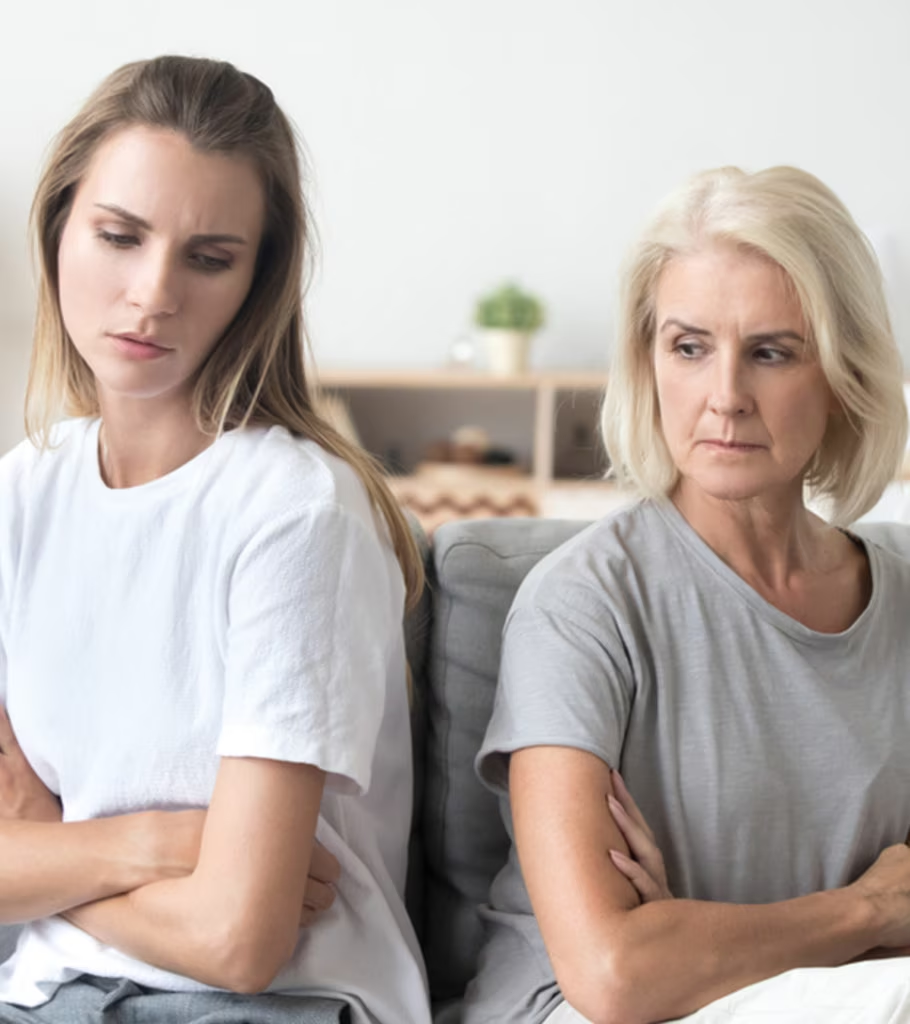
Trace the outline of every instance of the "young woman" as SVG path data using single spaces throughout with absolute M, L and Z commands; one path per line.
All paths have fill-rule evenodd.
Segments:
M 337 1018 L 396 1024 L 429 1020 L 420 954 L 403 905 L 411 787 L 409 720 L 401 615 L 422 584 L 420 562 L 405 521 L 370 461 L 317 416 L 304 370 L 301 290 L 310 232 L 292 129 L 266 85 L 226 63 L 168 56 L 122 67 L 106 80 L 57 139 L 32 210 L 41 264 L 39 304 L 28 394 L 28 441 L 0 461 L 0 694 L 10 717 L 0 725 L 0 918 L 27 923 L 13 958 L 0 969 L 0 1020 L 109 1020 L 115 1004 L 133 1021 L 288 1021 L 300 1019 L 301 1002 L 259 992 L 334 998 Z
M 604 413 L 605 439 L 619 477 L 637 486 L 644 500 L 592 526 L 537 567 L 521 589 L 507 622 L 496 708 L 477 762 L 482 778 L 508 797 L 516 853 L 494 884 L 487 913 L 490 932 L 465 1021 L 640 1023 L 675 1019 L 739 988 L 792 968 L 842 964 L 876 949 L 894 954 L 910 944 L 910 750 L 909 562 L 844 528 L 873 505 L 899 466 L 907 431 L 899 362 L 873 253 L 840 201 L 814 177 L 793 168 L 775 168 L 754 175 L 727 168 L 698 176 L 661 208 L 630 257 L 616 355 Z M 807 488 L 828 503 L 830 522 L 818 517 L 803 502 Z M 637 813 L 630 790 L 654 836 L 631 824 Z

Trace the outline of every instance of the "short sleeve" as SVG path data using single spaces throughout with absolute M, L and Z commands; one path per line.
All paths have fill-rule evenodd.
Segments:
M 7 680 L 8 676 L 7 657 L 5 652 L 4 629 L 0 625 L 0 705 L 5 706 L 7 701 Z
M 396 564 L 374 531 L 342 506 L 330 505 L 308 513 L 290 515 L 262 530 L 246 545 L 237 560 L 229 587 L 225 693 L 218 753 L 222 756 L 252 756 L 317 765 L 327 773 L 328 787 L 354 794 L 368 790 L 376 741 L 384 711 L 387 680 L 397 635 L 402 631 L 403 583 L 393 577 Z
M 541 601 L 539 586 L 535 597 L 527 600 L 520 592 L 505 625 L 499 678 L 493 713 L 475 766 L 482 781 L 496 792 L 507 793 L 509 754 L 525 747 L 543 745 L 567 746 L 591 752 L 612 766 L 618 766 L 635 688 L 630 663 L 618 628 L 605 608 L 596 609 L 565 578 Z
M 7 701 L 8 654 L 15 590 L 18 578 L 26 498 L 30 474 L 37 453 L 29 442 L 23 442 L 0 459 L 0 704 L 5 706 Z

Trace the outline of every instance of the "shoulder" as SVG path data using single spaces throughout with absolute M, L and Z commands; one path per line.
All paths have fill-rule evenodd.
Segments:
M 896 614 L 895 624 L 903 631 L 903 610 L 910 595 L 910 525 L 890 522 L 856 524 L 850 531 L 863 541 L 872 569 L 875 594 L 878 598 L 877 606 L 888 610 L 892 614 L 886 617 L 890 619 Z
M 371 503 L 364 484 L 352 466 L 311 440 L 294 436 L 282 427 L 241 429 L 221 439 L 223 451 L 216 470 L 221 483 L 217 499 L 222 508 L 219 514 L 231 517 L 230 534 L 238 566 L 270 566 L 283 575 L 294 571 L 299 579 L 323 577 L 326 587 L 334 584 L 341 569 L 353 578 L 385 576 L 399 585 L 400 573 L 386 528 Z
M 365 487 L 354 469 L 344 460 L 329 453 L 314 441 L 295 436 L 282 427 L 248 428 L 235 431 L 222 438 L 225 454 L 222 467 L 238 497 L 256 507 L 269 509 L 271 515 L 316 513 L 322 510 L 338 510 L 359 518 L 370 518 L 370 503 Z
M 40 451 L 33 445 L 31 441 L 25 440 L 5 454 L 0 460 L 0 483 L 5 499 L 9 495 L 10 489 L 17 490 L 27 483 L 41 455 Z
M 674 544 L 674 534 L 655 502 L 644 501 L 599 520 L 549 554 L 531 571 L 518 591 L 507 618 L 503 637 L 500 682 L 503 691 L 514 685 L 524 692 L 530 679 L 540 677 L 546 687 L 554 672 L 599 692 L 606 676 L 622 681 L 627 688 L 634 674 L 630 665 L 640 647 L 649 643 L 648 623 L 663 605 L 671 557 L 680 558 L 679 552 L 668 554 L 668 545 Z
M 624 605 L 653 581 L 659 569 L 665 574 L 670 563 L 681 556 L 678 539 L 656 503 L 645 500 L 613 513 L 592 524 L 543 558 L 530 572 L 519 589 L 513 608 L 513 615 L 535 608 L 545 612 L 588 611 L 598 617 L 606 605 L 616 609 Z
M 857 523 L 851 531 L 867 543 L 872 543 L 886 555 L 886 559 L 890 561 L 891 557 L 896 556 L 905 561 L 910 561 L 910 524 L 891 522 Z
M 85 419 L 63 421 L 55 426 L 47 448 L 41 449 L 28 439 L 22 441 L 0 459 L 0 491 L 5 505 L 17 497 L 24 501 L 34 488 L 53 484 L 66 469 L 81 456 L 87 435 L 94 421 Z
M 493 714 L 475 764 L 481 779 L 498 792 L 506 792 L 508 756 L 517 749 L 538 745 L 570 747 L 585 750 L 609 764 L 618 763 L 623 728 L 634 698 L 638 650 L 649 638 L 640 623 L 653 603 L 647 589 L 661 579 L 655 568 L 662 559 L 659 552 L 669 530 L 654 503 L 643 502 L 599 520 L 557 548 L 533 568 L 519 590 L 506 621 Z

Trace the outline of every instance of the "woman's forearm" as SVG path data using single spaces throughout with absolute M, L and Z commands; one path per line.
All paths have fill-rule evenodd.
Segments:
M 291 956 L 296 946 L 325 775 L 314 766 L 251 758 L 222 758 L 203 833 L 198 863 L 190 876 L 144 886 L 120 897 L 68 911 L 66 918 L 100 940 L 138 959 L 211 985 L 240 992 L 255 992 L 266 988 Z
M 245 930 L 225 908 L 225 895 L 196 877 L 155 883 L 112 898 L 73 908 L 62 916 L 101 941 L 129 955 L 165 970 L 184 975 L 206 984 L 239 992 L 255 992 L 263 990 L 293 953 L 294 945 L 286 931 L 279 927 L 263 932 L 259 929 Z
M 796 967 L 835 966 L 856 958 L 879 943 L 882 930 L 873 907 L 849 887 L 768 905 L 737 905 L 686 900 L 668 900 L 645 904 L 617 916 L 612 914 L 598 937 L 589 933 L 590 947 L 587 956 L 576 949 L 573 964 L 553 963 L 567 999 L 596 1024 L 647 1024 L 683 1016 L 732 991 Z
M 613 781 L 606 765 L 596 756 L 575 749 L 542 746 L 522 749 L 511 756 L 510 781 L 514 826 L 523 875 L 559 985 L 569 1003 L 595 1024 L 648 1024 L 684 1016 L 735 990 L 793 968 L 841 965 L 878 948 L 898 949 L 910 943 L 910 850 L 901 843 L 886 849 L 862 876 L 848 886 L 774 903 L 749 905 L 673 899 L 662 879 L 663 865 L 650 833 L 616 824 L 629 818 L 617 812 Z M 629 884 L 636 873 L 616 867 L 631 857 L 652 876 L 653 886 Z
M 0 819 L 0 923 L 16 923 L 52 915 L 77 905 L 122 893 L 158 880 L 183 875 L 193 869 L 201 826 L 201 812 L 147 812 L 69 823 Z

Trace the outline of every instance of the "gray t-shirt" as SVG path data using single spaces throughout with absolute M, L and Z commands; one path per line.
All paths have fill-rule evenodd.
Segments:
M 507 796 L 508 757 L 516 749 L 543 744 L 581 748 L 620 768 L 664 852 L 671 889 L 680 897 L 742 903 L 769 902 L 845 885 L 868 867 L 885 846 L 906 840 L 910 821 L 910 527 L 906 532 L 905 558 L 866 540 L 873 584 L 870 604 L 850 628 L 836 635 L 813 632 L 767 602 L 712 551 L 670 503 L 645 501 L 596 523 L 543 560 L 522 584 L 506 623 L 497 701 L 477 763 L 480 776 L 494 791 Z M 467 998 L 465 1024 L 543 1021 L 561 1000 L 513 850 L 483 909 L 489 936 Z M 513 833 L 507 798 L 502 800 L 506 828 Z

